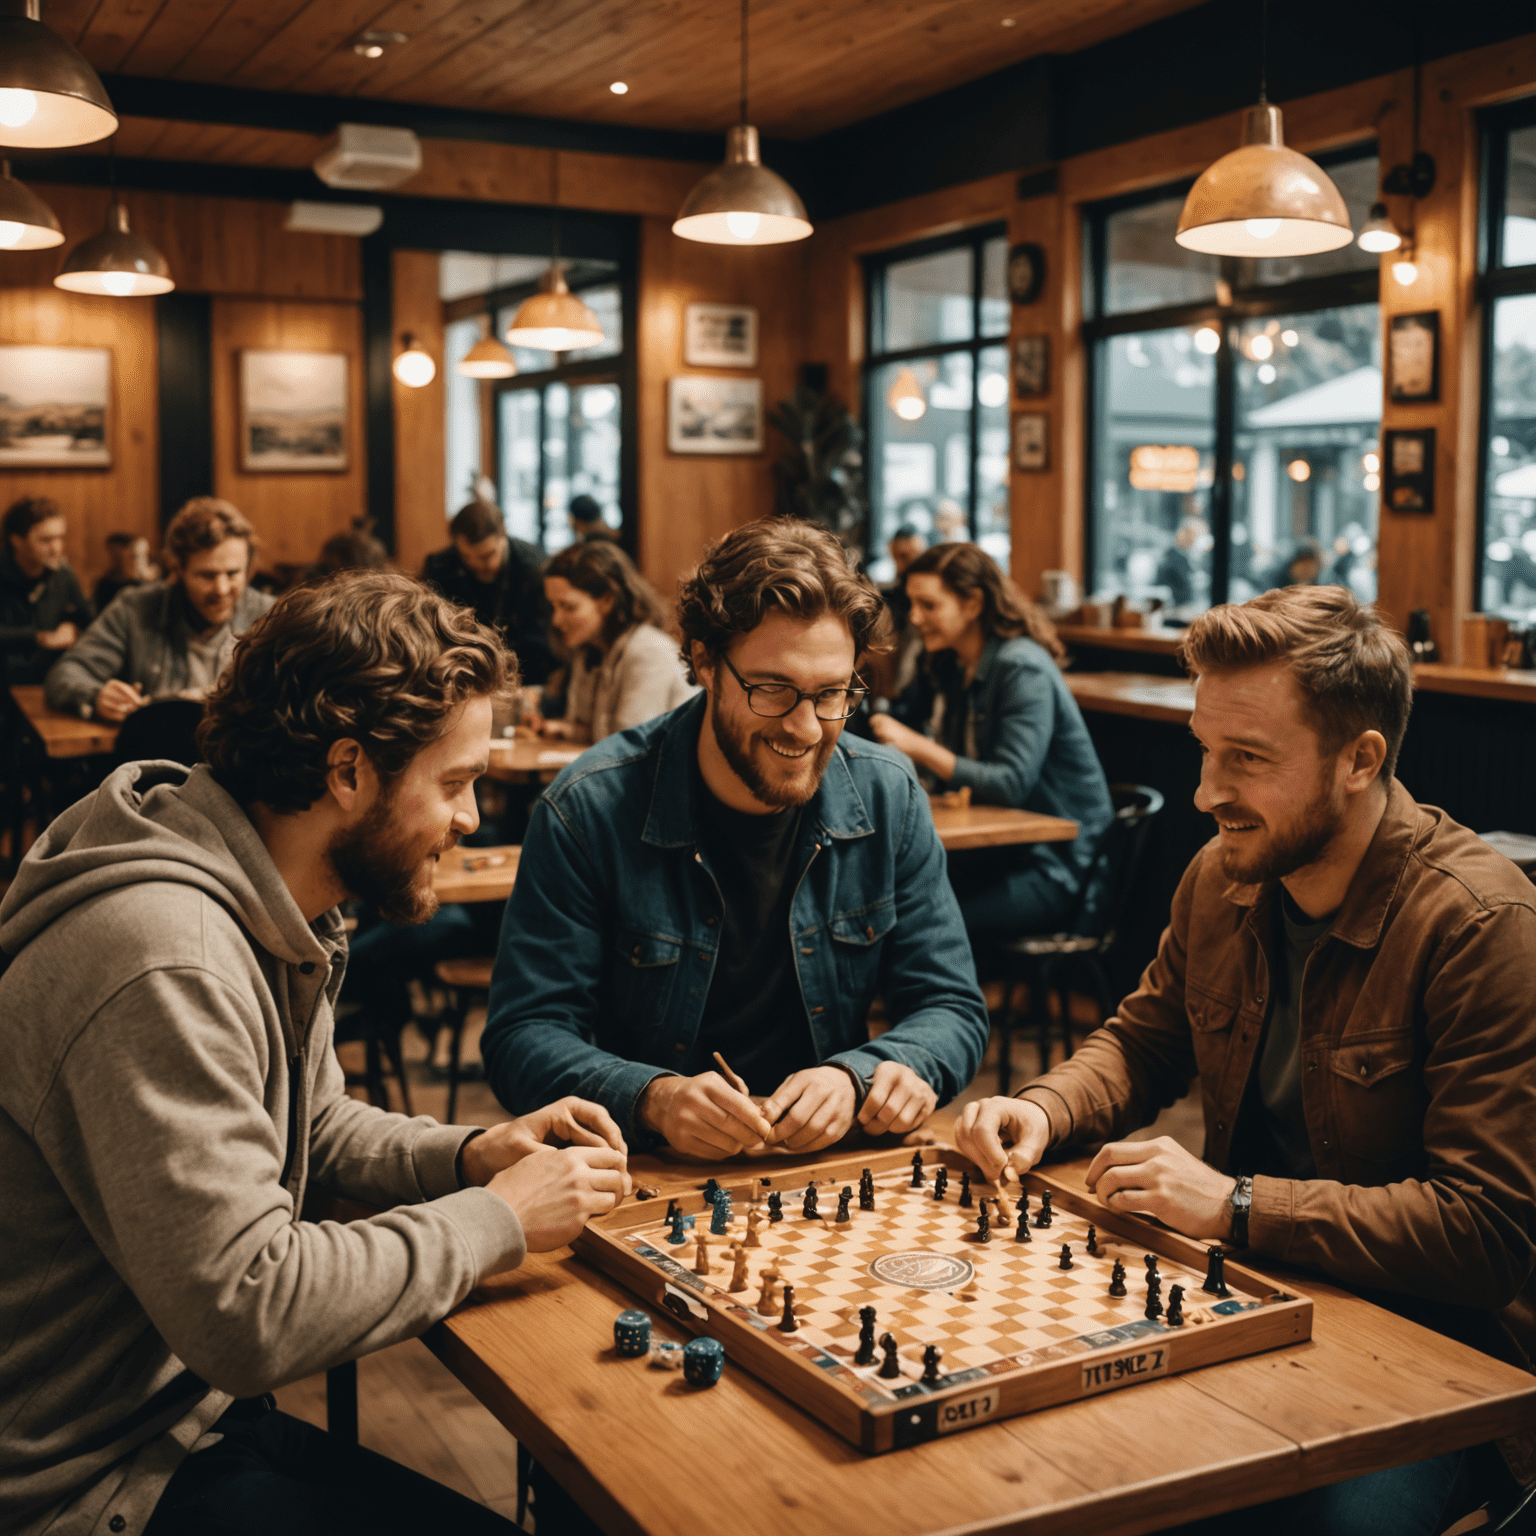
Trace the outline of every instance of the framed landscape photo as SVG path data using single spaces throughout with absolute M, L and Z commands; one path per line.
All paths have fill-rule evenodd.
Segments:
M 685 306 L 683 361 L 686 366 L 751 368 L 758 363 L 758 310 L 752 306 L 696 303 Z
M 63 346 L 0 345 L 0 468 L 110 468 L 111 349 Z
M 1018 471 L 1042 471 L 1048 467 L 1048 414 L 1043 412 L 1026 412 L 1014 415 L 1012 422 L 1012 466 Z
M 753 454 L 762 451 L 764 444 L 762 384 L 760 379 L 738 379 L 709 376 L 679 376 L 669 380 L 668 448 L 680 454 Z
M 1434 509 L 1435 428 L 1406 430 L 1387 430 L 1383 437 L 1383 498 L 1388 510 L 1429 515 Z
M 1388 346 L 1388 394 L 1394 402 L 1433 402 L 1439 400 L 1439 316 L 1437 311 L 1392 316 Z
M 239 354 L 241 467 L 248 472 L 319 472 L 347 470 L 348 354 L 276 350 L 246 350 Z
M 1044 334 L 1015 337 L 1012 352 L 1012 373 L 1013 393 L 1016 398 L 1038 397 L 1049 392 L 1049 337 Z

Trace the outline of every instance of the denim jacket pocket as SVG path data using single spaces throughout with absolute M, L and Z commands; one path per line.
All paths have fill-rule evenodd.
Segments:
M 1417 1042 L 1412 1033 L 1398 1030 L 1344 1038 L 1334 1050 L 1330 1062 L 1337 1133 L 1340 1145 L 1347 1154 L 1373 1162 L 1392 1162 L 1413 1150 L 1422 1138 L 1426 1097 L 1421 1073 L 1412 1071 L 1418 1055 Z
M 877 984 L 881 951 L 884 939 L 897 924 L 894 898 L 885 898 L 867 907 L 834 916 L 828 923 L 828 932 L 833 941 L 839 987 L 843 996 L 853 998 L 872 996 Z
M 626 1030 L 638 1034 L 648 1033 L 660 1025 L 667 1015 L 683 947 L 681 939 L 620 926 L 614 936 L 614 986 L 610 995 L 616 1006 L 614 1022 Z

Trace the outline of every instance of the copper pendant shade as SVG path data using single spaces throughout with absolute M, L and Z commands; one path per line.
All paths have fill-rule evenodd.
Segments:
M 63 243 L 64 235 L 56 215 L 36 194 L 12 177 L 9 160 L 0 161 L 0 250 L 16 251 L 49 248 Z
M 1317 254 L 1350 244 L 1352 232 L 1344 200 L 1326 173 L 1310 159 L 1284 146 L 1281 110 L 1263 100 L 1246 113 L 1242 146 L 1218 160 L 1200 176 L 1186 199 L 1175 237 L 1179 245 L 1199 252 L 1236 257 L 1278 257 Z
M 104 230 L 81 243 L 69 254 L 60 273 L 54 279 L 55 286 L 74 292 L 121 297 L 154 295 L 171 291 L 175 286 L 165 257 L 149 241 L 131 231 L 126 208 L 116 200 L 110 205 Z
M 761 163 L 757 128 L 741 123 L 728 129 L 726 163 L 708 174 L 695 186 L 676 217 L 673 233 L 695 241 L 736 245 L 783 243 L 807 238 L 813 229 L 800 198 L 784 180 Z
M 456 371 L 461 375 L 478 379 L 495 379 L 511 377 L 517 374 L 516 363 L 507 347 L 491 334 L 491 317 L 484 314 L 481 318 L 481 336 L 457 365 Z
M 514 315 L 505 335 L 506 340 L 516 346 L 562 353 L 597 345 L 605 339 L 601 324 L 591 309 L 568 289 L 558 258 L 540 280 L 540 290 L 522 303 Z
M 98 142 L 117 130 L 118 119 L 99 77 L 82 56 L 40 20 L 40 0 L 0 0 L 0 144 L 13 148 L 37 149 L 70 147 Z

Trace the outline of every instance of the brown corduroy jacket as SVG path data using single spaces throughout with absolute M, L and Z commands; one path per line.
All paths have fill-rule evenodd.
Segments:
M 1536 1355 L 1536 890 L 1516 866 L 1436 808 L 1419 805 L 1394 781 L 1380 826 L 1336 916 L 1305 964 L 1301 1010 L 1303 1104 L 1317 1178 L 1255 1177 L 1248 1243 L 1259 1254 L 1318 1269 L 1342 1284 L 1490 1314 L 1527 1369 Z M 1269 936 L 1276 885 L 1235 885 L 1222 874 L 1214 842 L 1193 859 L 1174 898 L 1170 924 L 1138 988 L 1071 1059 L 1020 1091 L 1050 1117 L 1053 1146 L 1109 1141 L 1149 1122 L 1199 1074 L 1209 1165 L 1230 1172 L 1239 1117 L 1259 1049 L 1271 984 Z

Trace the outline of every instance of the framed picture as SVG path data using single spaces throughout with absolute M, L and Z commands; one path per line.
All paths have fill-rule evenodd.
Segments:
M 1015 305 L 1031 304 L 1037 299 L 1045 281 L 1046 271 L 1046 254 L 1041 245 L 1027 241 L 1010 247 L 1007 270 L 1007 280 L 1010 298 Z
M 1437 310 L 1419 313 L 1394 316 L 1391 321 L 1388 349 L 1389 396 L 1395 402 L 1430 402 L 1439 400 L 1439 316 Z
M 1406 430 L 1389 430 L 1384 433 L 1383 444 L 1384 453 L 1383 500 L 1388 509 L 1397 512 L 1430 514 L 1434 506 L 1435 428 Z
M 755 307 L 696 303 L 685 306 L 683 361 L 686 366 L 755 367 L 758 361 L 758 311 Z
M 723 378 L 715 376 L 679 376 L 669 380 L 668 445 L 671 452 L 687 454 L 753 454 L 763 450 L 762 380 Z
M 347 354 L 277 350 L 246 350 L 239 356 L 241 468 L 249 472 L 310 472 L 347 469 L 348 361 Z
M 111 349 L 67 346 L 0 345 L 0 468 L 106 468 L 111 466 L 109 423 L 111 380 Z
M 1049 338 L 1046 334 L 1015 337 L 1012 352 L 1012 382 L 1015 399 L 1045 395 L 1049 389 Z
M 1048 467 L 1048 414 L 1043 412 L 1017 413 L 1012 420 L 1012 457 L 1014 469 L 1021 471 L 1041 471 Z

